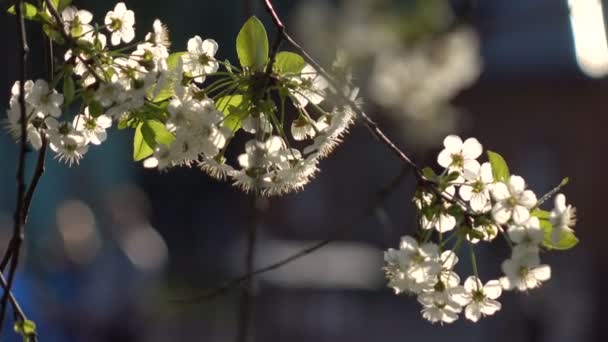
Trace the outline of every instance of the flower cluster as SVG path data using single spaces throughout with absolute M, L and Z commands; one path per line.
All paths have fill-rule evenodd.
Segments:
M 345 82 L 343 89 L 336 89 L 298 54 L 282 51 L 272 56 L 263 47 L 268 45 L 266 35 L 258 35 L 256 45 L 248 44 L 253 32 L 265 32 L 264 26 L 254 16 L 246 22 L 237 38 L 240 67 L 217 59 L 218 45 L 214 40 L 195 36 L 188 41 L 186 51 L 171 52 L 168 29 L 157 19 L 143 40 L 135 41 L 135 14 L 121 2 L 105 15 L 102 25 L 93 23 L 93 13 L 70 6 L 60 9 L 59 19 L 40 9 L 37 16 L 29 19 L 41 21 L 50 37 L 59 45 L 65 47 L 64 62 L 56 79 L 29 81 L 25 84 L 27 139 L 38 150 L 46 140 L 59 159 L 69 164 L 78 163 L 87 152 L 90 144 L 99 145 L 107 139 L 106 131 L 115 121 L 119 129 L 134 128 L 134 160 L 143 160 L 145 167 L 163 170 L 176 166 L 198 166 L 217 179 L 231 179 L 235 185 L 245 190 L 271 195 L 299 189 L 318 171 L 318 161 L 332 151 L 353 120 L 354 112 L 349 102 L 338 100 L 346 95 L 355 102 L 358 91 Z M 20 134 L 19 82 L 13 86 L 8 114 L 8 127 L 16 139 Z M 231 147 L 233 139 L 237 134 L 247 137 L 244 145 Z M 71 108 L 79 102 L 78 114 L 69 119 Z M 344 66 L 336 64 L 332 70 L 348 74 Z M 63 84 L 63 94 L 53 89 Z
M 523 177 L 510 175 L 505 160 L 496 153 L 488 151 L 489 162 L 479 163 L 483 151 L 482 146 L 474 137 L 463 140 L 454 134 L 444 139 L 444 149 L 438 154 L 437 163 L 445 169 L 438 176 L 429 168 L 424 170 L 425 181 L 420 185 L 415 198 L 415 204 L 420 217 L 419 230 L 416 236 L 403 236 L 399 249 L 390 249 L 385 253 L 386 271 L 390 286 L 397 293 L 415 294 L 423 307 L 422 316 L 431 322 L 452 323 L 464 309 L 466 319 L 476 322 L 483 316 L 495 314 L 502 306 L 497 300 L 504 290 L 526 291 L 538 287 L 552 276 L 550 266 L 541 263 L 540 252 L 544 249 L 568 249 L 578 243 L 573 231 L 575 210 L 567 204 L 563 194 L 555 195 L 555 208 L 550 212 L 539 209 L 540 202 L 533 191 L 527 189 Z M 479 241 L 491 242 L 499 235 L 503 235 L 511 249 L 511 256 L 502 262 L 502 276 L 483 283 L 478 273 L 474 250 Z M 469 245 L 473 274 L 467 277 L 463 285 L 454 267 L 458 261 L 458 254 L 463 243 Z M 542 198 L 548 198 L 558 192 L 565 182 Z
M 448 0 L 413 0 L 402 6 L 393 2 L 381 2 L 369 0 L 339 2 L 336 9 L 330 4 L 315 2 L 303 2 L 298 11 L 299 22 L 306 45 L 316 48 L 315 52 L 321 54 L 327 51 L 326 46 L 334 45 L 343 50 L 352 64 L 360 65 L 363 72 L 370 70 L 367 84 L 369 99 L 383 108 L 383 113 L 390 117 L 403 132 L 409 143 L 424 147 L 432 147 L 436 141 L 457 127 L 461 111 L 451 103 L 454 97 L 474 83 L 480 75 L 482 68 L 478 35 L 471 26 L 459 22 Z

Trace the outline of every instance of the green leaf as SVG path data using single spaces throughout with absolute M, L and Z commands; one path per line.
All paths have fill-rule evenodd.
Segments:
M 38 10 L 36 6 L 27 2 L 23 2 L 22 5 L 22 10 L 23 16 L 25 19 L 29 19 L 31 20 L 35 18 L 38 12 Z M 16 9 L 14 5 L 9 8 L 7 12 L 10 14 L 16 15 Z
M 148 144 L 149 138 L 147 139 L 144 138 L 143 130 L 144 124 L 142 121 L 137 127 L 135 131 L 133 149 L 134 147 L 133 153 L 133 157 L 134 161 L 139 161 L 144 159 L 153 154 L 153 148 Z M 145 131 L 149 134 L 149 130 Z
M 532 217 L 533 216 L 534 216 L 542 220 L 548 220 L 550 217 L 550 212 L 540 209 L 535 209 L 530 213 Z
M 236 46 L 238 56 L 241 66 L 252 68 L 257 71 L 262 71 L 268 59 L 269 49 L 269 45 L 266 31 L 262 23 L 255 16 L 251 16 L 246 22 L 241 29 L 237 37 Z
M 22 320 L 24 321 L 19 321 L 15 322 L 14 327 L 13 326 L 15 332 L 25 337 L 25 338 L 33 336 L 36 334 L 36 323 L 30 320 Z M 29 339 L 25 339 L 25 341 L 29 341 Z
M 424 177 L 431 181 L 436 181 L 437 177 L 437 176 L 433 169 L 429 167 L 425 167 L 422 171 Z
M 234 132 L 241 128 L 242 124 L 242 120 L 246 118 L 249 114 L 248 108 L 249 106 L 249 100 L 245 96 L 239 94 L 231 95 L 219 98 L 216 102 L 217 108 L 224 114 L 225 118 L 222 125 Z
M 282 75 L 293 75 L 300 74 L 305 65 L 304 59 L 299 55 L 295 53 L 286 51 L 282 51 L 277 54 L 275 58 L 274 71 Z
M 149 120 L 139 123 L 135 131 L 133 157 L 135 161 L 139 161 L 153 154 L 154 148 L 159 144 L 170 145 L 175 139 L 174 135 L 167 130 L 164 123 L 156 120 Z
M 65 41 L 62 35 L 57 31 L 53 29 L 51 25 L 44 24 L 43 26 L 43 30 L 47 36 L 48 37 L 55 42 L 61 45 L 62 45 L 66 42 Z
M 181 76 L 179 72 L 176 71 L 182 56 L 187 52 L 177 52 L 169 55 L 167 59 L 167 70 L 165 81 L 161 83 L 157 83 L 155 88 L 152 88 L 149 92 L 150 97 L 154 97 L 153 98 L 152 102 L 160 102 L 166 100 L 170 98 L 174 95 L 175 83 L 179 80 Z
M 488 150 L 487 153 L 490 164 L 491 164 L 493 176 L 495 181 L 499 181 L 504 182 L 508 181 L 510 174 L 509 169 L 506 162 L 502 156 L 497 153 Z
M 562 250 L 566 250 L 570 249 L 574 247 L 579 243 L 579 240 L 572 231 L 567 231 L 563 233 L 560 240 L 557 244 L 553 244 L 551 240 L 551 234 L 554 228 L 550 221 L 548 220 L 541 219 L 540 222 L 541 227 L 544 231 L 544 238 L 542 244 L 545 247 L 549 249 Z
M 143 129 L 144 133 L 144 138 L 150 134 L 152 135 L 153 139 L 153 145 L 154 147 L 158 144 L 170 145 L 175 139 L 175 137 L 172 133 L 167 130 L 165 124 L 159 121 L 155 120 L 149 120 L 145 122 Z
M 102 105 L 97 101 L 93 100 L 94 101 L 89 102 L 88 106 L 89 110 L 89 115 L 96 118 L 103 114 L 104 113 L 104 109 Z
M 54 9 L 55 7 L 60 14 L 66 7 L 68 7 L 72 2 L 72 0 L 51 0 L 51 4 L 52 2 Z
M 73 81 L 72 77 L 68 76 L 67 76 L 63 78 L 63 94 L 65 99 L 65 103 L 66 107 L 70 106 L 74 99 L 75 89 L 74 81 Z

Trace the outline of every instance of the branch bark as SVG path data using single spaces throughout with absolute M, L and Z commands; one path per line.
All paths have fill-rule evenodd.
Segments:
M 294 261 L 312 253 L 320 249 L 341 237 L 343 233 L 353 226 L 374 213 L 389 197 L 398 187 L 411 170 L 410 168 L 402 168 L 401 173 L 389 183 L 377 192 L 375 198 L 362 213 L 356 217 L 341 224 L 333 230 L 332 234 L 326 239 L 318 242 L 288 257 L 277 262 L 244 274 L 227 281 L 215 288 L 193 297 L 177 299 L 173 302 L 182 303 L 189 303 L 204 300 L 209 300 L 221 296 L 233 288 L 240 287 L 247 281 L 255 276 L 278 269 Z M 327 230 L 332 231 L 329 227 Z

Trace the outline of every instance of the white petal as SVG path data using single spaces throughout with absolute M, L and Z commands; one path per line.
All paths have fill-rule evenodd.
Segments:
M 134 39 L 135 35 L 135 31 L 131 28 L 132 29 L 125 29 L 121 31 L 122 33 L 122 39 L 125 43 L 129 43 L 130 42 Z
M 447 149 L 445 149 L 440 152 L 438 156 L 437 161 L 439 165 L 445 168 L 447 168 L 451 165 L 452 161 L 452 153 Z
M 523 178 L 519 176 L 515 175 L 511 175 L 509 179 L 508 184 L 509 190 L 511 194 L 518 194 L 524 191 L 525 187 L 525 182 Z
M 512 215 L 514 223 L 519 224 L 523 224 L 529 219 L 530 215 L 529 210 L 525 207 L 520 205 L 516 205 L 513 209 L 513 215 Z
M 479 162 L 477 160 L 465 159 L 463 165 L 463 171 L 465 179 L 476 179 L 479 172 L 480 166 Z
M 481 302 L 480 308 L 481 312 L 486 315 L 492 315 L 501 309 L 501 305 L 502 304 L 497 301 L 493 300 L 489 299 L 491 300 L 485 300 L 482 304 Z
M 493 182 L 493 176 L 491 164 L 487 162 L 486 162 L 481 165 L 479 176 L 480 175 L 482 182 L 487 184 Z
M 459 194 L 461 198 L 465 201 L 469 201 L 474 193 L 472 193 L 473 187 L 470 185 L 464 184 L 466 185 L 462 185 L 459 189 Z
M 507 232 L 511 240 L 516 243 L 522 243 L 527 236 L 527 233 L 526 228 L 520 225 L 513 225 L 508 228 Z
M 518 202 L 527 208 L 531 208 L 536 205 L 537 201 L 537 198 L 533 191 L 529 190 L 525 190 L 521 195 L 518 200 Z
M 113 32 L 111 36 L 111 44 L 115 46 L 120 44 L 121 40 L 121 36 L 120 32 L 116 31 L 117 32 Z
M 465 317 L 470 320 L 474 322 L 477 322 L 481 316 L 481 312 L 478 304 L 474 302 L 470 304 L 465 308 Z
M 453 269 L 456 264 L 457 264 L 458 260 L 458 258 L 455 252 L 451 250 L 447 250 L 443 252 L 442 252 L 441 256 L 442 266 L 448 269 Z
M 443 143 L 445 147 L 445 149 L 453 153 L 460 153 L 462 149 L 463 143 L 460 137 L 456 135 L 449 135 L 444 139 Z
M 512 209 L 502 202 L 497 202 L 494 206 L 492 210 L 492 215 L 496 222 L 500 224 L 504 224 L 511 218 L 512 210 Z
M 463 152 L 463 156 L 464 155 L 466 159 L 476 159 L 482 154 L 483 150 L 482 146 L 476 138 L 469 138 L 465 140 L 465 141 L 462 148 Z
M 151 157 L 144 160 L 143 164 L 145 168 L 156 168 L 159 164 L 158 159 L 154 157 Z
M 500 201 L 504 200 L 510 197 L 509 189 L 508 188 L 506 184 L 501 182 L 495 183 L 492 189 L 492 195 L 495 200 Z
M 554 201 L 555 207 L 558 211 L 562 212 L 566 210 L 566 200 L 565 195 L 561 194 L 557 194 Z
M 465 290 L 470 293 L 471 292 L 479 290 L 483 288 L 481 281 L 475 276 L 469 276 L 465 281 L 464 286 Z
M 400 248 L 401 250 L 414 251 L 419 248 L 418 247 L 418 243 L 413 237 L 409 236 L 402 236 L 400 244 Z
M 533 273 L 535 278 L 541 281 L 545 281 L 551 278 L 551 269 L 549 265 L 541 265 L 531 270 Z
M 117 3 L 114 9 L 114 13 L 118 16 L 121 16 L 127 9 L 125 3 L 121 2 L 120 2 L 118 3 Z
M 202 42 L 202 50 L 207 56 L 212 57 L 215 55 L 218 49 L 218 45 L 216 41 L 212 39 L 206 39 L 206 40 Z
M 193 54 L 199 55 L 203 53 L 202 48 L 202 40 L 200 36 L 197 35 L 192 38 L 188 40 L 187 46 L 188 52 L 192 53 Z
M 484 210 L 488 201 L 486 194 L 482 192 L 483 193 L 474 193 L 470 199 L 470 204 L 472 209 L 477 212 L 480 212 Z
M 488 298 L 493 299 L 499 298 L 502 292 L 502 288 L 501 284 L 499 280 L 491 280 L 487 282 L 483 288 L 484 293 Z
M 91 12 L 84 10 L 79 10 L 78 12 L 78 16 L 80 21 L 82 24 L 86 24 L 90 23 L 93 17 L 93 15 Z
M 448 214 L 440 214 L 436 228 L 439 232 L 446 232 L 451 230 L 455 227 L 456 221 L 455 217 Z

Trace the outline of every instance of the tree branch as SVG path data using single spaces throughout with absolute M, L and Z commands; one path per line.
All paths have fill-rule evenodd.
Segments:
M 401 173 L 388 184 L 380 189 L 376 194 L 374 201 L 363 211 L 361 215 L 338 226 L 328 238 L 319 242 L 277 262 L 266 266 L 224 282 L 223 284 L 202 294 L 188 298 L 175 299 L 174 302 L 181 303 L 186 303 L 212 299 L 221 295 L 233 288 L 242 286 L 244 282 L 255 276 L 275 270 L 318 250 L 339 238 L 345 230 L 349 230 L 349 228 L 371 215 L 379 208 L 398 187 L 412 168 L 402 168 Z
M 285 40 L 301 54 L 305 60 L 317 70 L 328 82 L 335 90 L 340 99 L 354 111 L 364 124 L 376 138 L 390 149 L 401 161 L 405 165 L 412 168 L 415 172 L 418 179 L 425 180 L 421 170 L 413 161 L 413 160 L 404 153 L 380 128 L 356 103 L 340 90 L 342 88 L 327 71 L 302 48 L 287 32 L 285 27 L 277 13 L 273 7 L 271 0 L 264 0 L 265 9 L 271 16 L 279 35 L 279 40 Z
M 16 0 L 15 4 L 17 27 L 19 36 L 18 47 L 20 56 L 19 69 L 19 93 L 18 100 L 20 108 L 20 119 L 21 131 L 18 162 L 16 177 L 17 181 L 16 208 L 13 217 L 13 229 L 12 236 L 4 256 L 3 261 L 12 260 L 7 279 L 6 284 L 0 304 L 0 334 L 2 329 L 6 311 L 6 307 L 13 283 L 23 239 L 23 233 L 25 217 L 25 204 L 24 199 L 26 195 L 25 172 L 25 159 L 27 151 L 27 121 L 25 96 L 26 67 L 29 50 L 22 6 L 23 0 Z M 4 271 L 5 263 L 0 271 Z
M 254 277 L 252 276 L 243 281 L 241 294 L 239 302 L 239 315 L 236 342 L 245 342 L 250 341 L 253 335 L 252 328 L 252 321 L 254 320 L 255 304 L 255 288 Z M 253 210 L 252 221 L 249 225 L 247 236 L 247 241 L 245 261 L 245 274 L 252 274 L 254 271 L 255 246 L 256 244 L 258 231 L 262 225 L 267 204 L 267 199 L 257 195 L 252 197 L 252 208 Z

